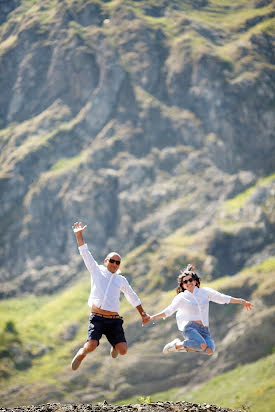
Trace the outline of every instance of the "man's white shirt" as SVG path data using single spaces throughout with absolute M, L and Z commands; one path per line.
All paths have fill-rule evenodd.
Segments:
M 90 295 L 88 300 L 88 304 L 91 308 L 93 304 L 103 310 L 114 312 L 119 312 L 120 302 L 120 292 L 122 291 L 129 302 L 133 307 L 137 307 L 141 302 L 137 295 L 133 290 L 125 277 L 120 274 L 120 270 L 118 270 L 114 273 L 112 273 L 103 265 L 98 265 L 90 252 L 86 243 L 79 247 L 79 251 L 91 276 L 91 286 Z

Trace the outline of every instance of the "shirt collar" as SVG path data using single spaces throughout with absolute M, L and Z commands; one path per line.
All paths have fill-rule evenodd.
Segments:
M 191 292 L 187 290 L 186 289 L 184 293 L 188 292 L 187 293 L 187 294 L 192 296 L 197 294 L 199 290 L 199 289 L 196 285 L 192 294 Z

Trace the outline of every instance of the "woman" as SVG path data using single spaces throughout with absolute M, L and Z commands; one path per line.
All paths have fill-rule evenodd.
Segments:
M 164 346 L 163 353 L 176 352 L 202 352 L 211 355 L 215 349 L 215 345 L 209 331 L 209 302 L 212 301 L 221 304 L 237 303 L 243 305 L 248 310 L 252 310 L 253 304 L 241 298 L 236 298 L 226 295 L 207 287 L 200 288 L 200 278 L 195 271 L 193 265 L 189 264 L 185 270 L 181 272 L 178 278 L 178 282 L 177 295 L 169 306 L 161 312 L 150 317 L 150 321 L 160 318 L 165 318 L 177 312 L 176 317 L 178 328 L 183 334 L 184 340 L 181 342 L 178 338 Z

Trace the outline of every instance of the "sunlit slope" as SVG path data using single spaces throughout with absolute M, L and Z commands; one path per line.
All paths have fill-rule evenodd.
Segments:
M 88 316 L 87 297 L 90 283 L 85 279 L 62 293 L 42 299 L 33 297 L 4 301 L 0 303 L 1 323 L 1 398 L 4 406 L 8 401 L 10 395 L 16 404 L 34 402 L 39 399 L 54 399 L 77 400 L 77 399 L 98 400 L 105 398 L 112 400 L 126 397 L 128 393 L 150 395 L 160 389 L 173 388 L 180 382 L 185 386 L 190 384 L 197 385 L 222 372 L 233 368 L 242 362 L 249 363 L 271 353 L 274 340 L 271 331 L 274 325 L 274 294 L 275 288 L 274 277 L 275 263 L 274 259 L 269 259 L 262 265 L 249 268 L 234 277 L 219 279 L 207 285 L 237 297 L 242 296 L 253 301 L 256 309 L 251 313 L 247 313 L 238 305 L 211 306 L 212 332 L 217 344 L 217 353 L 212 357 L 200 357 L 189 354 L 175 354 L 167 357 L 162 354 L 162 348 L 166 341 L 180 335 L 172 318 L 142 328 L 138 313 L 123 299 L 121 313 L 125 319 L 126 334 L 129 344 L 129 354 L 115 361 L 109 358 L 109 345 L 104 338 L 97 352 L 88 356 L 79 370 L 74 374 L 69 367 L 74 353 L 85 340 Z M 143 290 L 140 294 L 145 307 L 151 314 L 165 307 L 175 295 L 175 291 L 161 292 L 157 290 L 146 296 Z M 7 387 L 12 388 L 17 384 L 22 389 L 15 395 L 8 394 Z M 113 375 L 112 383 L 106 385 L 106 379 L 109 374 Z M 88 387 L 79 384 L 85 380 L 89 383 Z M 8 323 L 12 323 L 14 329 L 9 332 Z M 184 366 L 178 359 L 184 355 Z M 200 377 L 196 372 L 196 367 L 200 367 Z M 36 395 L 39 386 L 41 395 Z
M 198 388 L 191 388 L 186 390 L 184 386 L 175 388 L 167 391 L 151 394 L 150 401 L 179 401 L 183 400 L 195 403 L 203 403 L 220 405 L 236 409 L 244 409 L 253 412 L 273 412 L 275 408 L 275 380 L 274 376 L 275 358 L 275 354 L 273 354 L 245 366 L 240 366 L 229 372 L 224 373 L 210 380 Z M 136 403 L 140 401 L 140 397 L 135 397 L 125 400 L 118 403 Z

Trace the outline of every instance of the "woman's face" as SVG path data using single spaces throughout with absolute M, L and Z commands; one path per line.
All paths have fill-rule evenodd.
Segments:
M 196 281 L 195 280 L 192 276 L 193 275 L 187 275 L 182 278 L 182 282 L 183 288 L 187 290 L 192 293 L 193 293 L 194 289 L 196 285 Z

